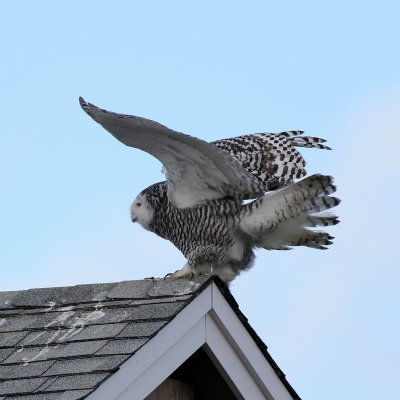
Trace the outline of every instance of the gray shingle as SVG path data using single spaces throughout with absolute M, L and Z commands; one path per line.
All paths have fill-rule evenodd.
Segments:
M 98 385 L 102 381 L 111 375 L 108 373 L 98 373 L 96 374 L 88 374 L 67 376 L 59 377 L 52 383 L 43 390 L 40 391 L 49 391 L 81 389 L 92 389 Z
M 33 378 L 31 379 L 18 379 L 18 381 L 10 380 L 0 382 L 0 395 L 20 394 L 25 393 L 32 393 L 49 378 Z
M 19 346 L 34 345 L 47 345 L 51 340 L 51 343 L 66 343 L 72 341 L 78 341 L 98 339 L 105 339 L 114 337 L 126 327 L 128 323 L 118 323 L 116 324 L 112 324 L 94 325 L 82 327 L 78 327 L 71 329 L 50 330 L 37 332 L 30 332 L 19 344 Z
M 27 328 L 32 329 L 50 328 L 51 329 L 57 327 L 71 327 L 84 325 L 90 323 L 94 323 L 105 315 L 105 312 L 100 310 L 75 310 L 73 306 L 68 306 L 66 307 L 62 307 L 50 312 L 34 314 L 5 318 L 3 323 L 0 327 L 0 332 L 20 331 Z
M 148 293 L 148 297 L 160 297 L 177 296 L 181 296 L 194 293 L 196 291 L 200 288 L 200 286 L 210 278 L 208 275 L 203 277 L 197 278 L 191 281 L 185 279 L 169 280 L 160 279 L 156 279 L 154 284 Z
M 0 349 L 0 363 L 11 355 L 17 349 L 13 348 L 8 348 L 4 349 Z
M 52 311 L 56 308 L 55 307 L 51 307 L 45 306 L 47 307 L 37 307 L 20 309 L 22 314 L 25 315 L 43 313 L 47 313 Z M 12 311 L 14 310 L 10 310 L 10 312 Z M 64 307 L 66 306 L 61 306 Z
M 88 310 L 92 310 L 104 308 L 112 308 L 125 306 L 129 305 L 132 300 L 130 299 L 126 299 L 128 300 L 108 300 L 99 302 L 95 302 L 78 304 L 74 304 L 73 307 L 74 310 L 78 310 L 83 309 Z
M 67 342 L 62 338 L 67 338 L 74 333 L 73 332 L 78 330 L 66 329 L 53 329 L 49 330 L 46 330 L 30 332 L 18 345 L 22 347 L 29 345 L 30 346 L 44 346 L 48 344 L 55 344 L 61 342 Z
M 102 371 L 111 371 L 119 367 L 130 355 L 110 355 L 106 356 L 74 359 L 69 360 L 57 361 L 44 373 L 45 376 L 56 375 L 62 375 L 93 372 Z
M 21 332 L 14 332 L 0 333 L 0 347 L 10 347 L 15 345 L 23 339 L 28 333 L 27 331 L 23 331 Z
M 107 342 L 107 340 L 94 340 L 96 341 L 77 342 L 73 342 L 65 344 L 61 344 L 54 346 L 47 346 L 25 347 L 20 351 L 13 354 L 2 362 L 6 363 L 14 363 L 23 362 L 42 361 L 50 359 L 57 359 L 69 357 L 91 355 L 103 347 Z
M 39 393 L 45 391 L 45 389 L 57 380 L 58 378 L 57 376 L 54 376 L 50 377 L 35 391 Z
M 92 302 L 100 302 L 108 298 L 107 294 L 119 283 L 102 283 L 100 284 L 94 284 L 78 285 L 71 288 L 72 290 L 68 293 L 69 297 L 64 301 L 68 304 L 76 304 Z
M 86 325 L 89 325 L 101 322 L 102 324 L 126 322 L 138 320 L 155 319 L 168 319 L 182 309 L 187 304 L 184 302 L 177 302 L 173 303 L 149 304 L 131 307 L 115 308 L 105 310 L 105 315 L 101 319 L 101 321 L 88 321 Z
M 11 400 L 77 400 L 82 399 L 88 395 L 92 390 L 69 390 L 64 392 L 48 393 L 37 394 L 31 395 L 26 395 L 9 398 Z
M 97 284 L 79 285 L 71 287 L 62 287 L 48 288 L 34 289 L 18 292 L 7 292 L 11 294 L 3 296 L 3 302 L 7 301 L 11 303 L 11 306 L 24 307 L 48 307 L 89 302 L 99 301 L 106 299 L 106 295 L 117 283 L 107 283 L 105 284 Z
M 61 327 L 69 327 L 83 324 L 85 325 L 114 323 L 144 319 L 168 319 L 187 304 L 184 302 L 172 302 L 174 303 L 145 304 L 145 305 L 115 308 L 103 308 L 97 311 L 75 310 L 69 307 L 63 310 L 52 312 L 27 315 L 5 318 L 0 327 L 0 332 L 22 331 L 28 328 L 33 329 Z
M 131 321 L 137 320 L 156 319 L 168 319 L 182 309 L 186 304 L 185 302 L 176 302 L 174 303 L 166 303 L 154 304 L 142 305 L 135 307 L 131 309 L 132 313 L 124 320 Z
M 105 339 L 115 337 L 127 326 L 127 323 L 116 323 L 114 324 L 92 325 L 84 328 L 78 333 L 74 336 L 69 337 L 72 340 L 77 340 L 100 339 Z
M 29 308 L 34 307 L 50 307 L 57 304 L 60 305 L 65 304 L 65 298 L 68 298 L 68 292 L 70 292 L 73 287 L 56 287 L 54 288 L 48 288 L 32 289 L 19 292 L 16 296 L 14 296 L 11 300 L 12 305 L 18 307 L 25 307 Z
M 56 399 L 59 400 L 77 400 L 82 399 L 88 395 L 91 391 L 92 390 L 69 390 L 61 394 L 60 397 Z
M 35 329 L 44 327 L 50 324 L 55 321 L 62 316 L 66 314 L 62 312 L 57 313 L 43 313 L 32 315 L 21 315 L 9 317 L 4 318 L 5 321 L 0 325 L 0 332 L 6 332 L 26 330 L 27 328 L 31 329 Z
M 111 340 L 101 349 L 95 355 L 116 354 L 132 354 L 144 344 L 149 340 L 147 339 L 121 339 L 117 340 Z
M 88 395 L 91 391 L 92 390 L 69 390 L 65 392 L 56 400 L 77 400 L 82 399 Z
M 32 313 L 14 316 L 8 316 L 3 318 L 0 324 L 0 332 L 6 332 L 19 331 L 27 329 L 33 330 L 43 328 L 66 327 L 70 327 L 78 324 L 81 325 L 90 322 L 92 323 L 103 316 L 104 316 L 104 312 L 100 310 L 77 310 L 72 306 L 66 306 L 68 307 L 55 308 L 45 312 Z
M 13 299 L 21 293 L 21 291 L 3 291 L 5 292 L 0 292 L 0 310 L 14 308 L 14 307 L 12 303 Z
M 135 299 L 144 298 L 148 297 L 147 293 L 154 284 L 154 280 L 142 280 L 140 281 L 124 281 L 119 283 L 111 290 L 107 294 L 107 298 L 114 299 Z
M 147 322 L 131 323 L 123 330 L 116 336 L 119 338 L 146 337 L 152 336 L 155 332 L 162 328 L 168 321 L 149 321 Z
M 25 395 L 8 398 L 11 400 L 60 400 L 60 396 L 63 394 L 59 392 L 59 393 L 38 394 L 30 395 Z
M 14 315 L 17 315 L 23 312 L 25 310 L 21 309 L 17 309 L 13 308 L 14 309 L 6 309 L 0 310 L 0 318 L 7 317 Z
M 120 306 L 125 306 L 129 305 L 132 300 L 127 298 L 127 300 L 111 301 L 92 302 L 86 303 L 66 305 L 61 305 L 49 307 L 40 307 L 30 308 L 15 310 L 0 311 L 0 316 L 3 311 L 7 315 L 17 311 L 21 312 L 25 315 L 30 314 L 47 313 L 51 314 L 51 313 L 69 310 L 78 311 L 82 312 L 86 311 L 90 312 L 104 308 L 112 308 Z
M 183 301 L 188 300 L 193 296 L 189 295 L 186 295 L 182 296 L 174 296 L 163 298 L 154 298 L 142 299 L 130 300 L 129 304 L 137 306 L 138 305 L 149 304 L 153 304 L 158 303 L 156 304 L 165 303 L 172 303 L 178 301 Z
M 26 364 L 20 363 L 6 366 L 4 365 L 0 365 L 0 380 L 15 378 L 40 377 L 55 361 L 46 361 L 44 362 L 38 362 Z

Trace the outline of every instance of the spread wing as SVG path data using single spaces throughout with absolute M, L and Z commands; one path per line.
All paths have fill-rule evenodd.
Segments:
M 156 157 L 165 167 L 168 186 L 168 199 L 179 208 L 190 207 L 200 202 L 230 196 L 241 199 L 258 197 L 264 193 L 265 189 L 258 179 L 227 153 L 220 150 L 215 146 L 199 139 L 170 129 L 154 121 L 139 117 L 110 112 L 97 107 L 80 98 L 80 104 L 84 111 L 120 141 L 126 145 L 140 149 Z
M 306 147 L 324 149 L 330 150 L 330 148 L 322 144 L 326 141 L 320 138 L 304 136 L 298 136 L 304 133 L 303 131 L 287 131 L 278 133 L 258 133 L 240 136 L 232 138 L 219 140 L 211 143 L 237 160 L 244 168 L 255 176 L 266 190 L 273 190 L 281 188 L 306 175 L 305 167 L 306 163 L 300 152 L 295 147 Z

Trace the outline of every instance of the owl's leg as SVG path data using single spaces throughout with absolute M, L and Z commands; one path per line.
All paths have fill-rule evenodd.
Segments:
M 228 284 L 237 276 L 239 272 L 234 270 L 231 265 L 227 264 L 216 266 L 214 266 L 208 263 L 203 264 L 199 264 L 193 267 L 187 262 L 184 267 L 176 272 L 167 274 L 164 278 L 177 279 L 187 279 L 191 280 L 200 275 L 213 274 L 219 276 L 221 280 Z
M 166 276 L 175 279 L 192 279 L 197 276 L 206 274 L 210 274 L 215 273 L 214 271 L 215 267 L 219 264 L 224 257 L 224 249 L 216 245 L 208 245 L 204 246 L 195 246 L 191 251 L 187 253 L 187 262 L 183 268 L 173 273 Z

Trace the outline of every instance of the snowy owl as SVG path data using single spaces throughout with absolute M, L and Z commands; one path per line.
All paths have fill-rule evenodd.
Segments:
M 304 246 L 325 250 L 332 242 L 333 237 L 315 228 L 337 224 L 339 220 L 334 215 L 324 212 L 339 204 L 339 199 L 330 195 L 336 190 L 330 176 L 316 174 L 295 182 L 306 175 L 304 159 L 295 147 L 306 147 L 329 149 L 320 138 L 300 136 L 303 131 L 289 131 L 278 133 L 256 133 L 208 143 L 199 139 L 170 129 L 154 121 L 135 116 L 114 113 L 99 108 L 79 98 L 84 111 L 122 143 L 149 153 L 161 161 L 167 181 L 151 185 L 137 196 L 131 207 L 131 219 L 146 229 L 172 242 L 187 258 L 187 263 L 180 270 L 168 275 L 172 278 L 190 278 L 203 274 L 215 274 L 228 284 L 241 272 L 250 268 L 254 260 L 254 248 L 286 250 L 294 246 Z M 253 200 L 244 204 L 243 200 Z

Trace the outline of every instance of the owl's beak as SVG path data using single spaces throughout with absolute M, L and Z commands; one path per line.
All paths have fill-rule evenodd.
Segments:
M 136 218 L 132 218 L 132 222 L 134 223 L 137 222 L 137 216 Z

